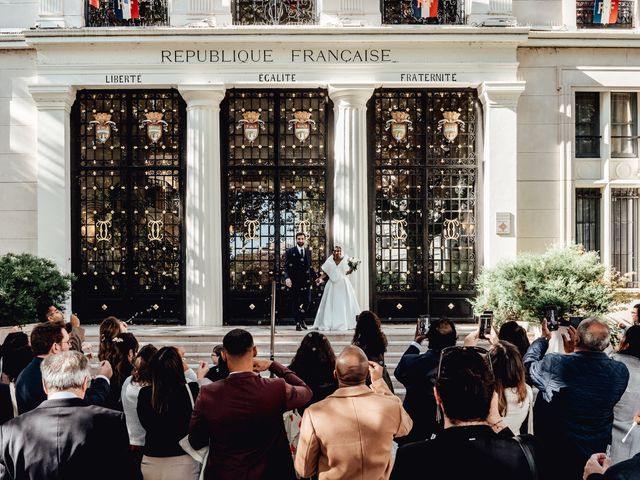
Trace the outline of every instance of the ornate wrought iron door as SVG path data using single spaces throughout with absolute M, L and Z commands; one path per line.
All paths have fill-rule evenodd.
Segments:
M 230 90 L 223 105 L 223 118 L 227 118 L 226 140 L 223 140 L 223 158 L 225 162 L 226 188 L 223 193 L 226 204 L 225 262 L 227 275 L 225 279 L 225 319 L 231 323 L 253 319 L 259 322 L 267 319 L 270 311 L 271 278 L 278 280 L 279 317 L 289 316 L 286 308 L 287 292 L 279 281 L 285 250 L 295 245 L 295 235 L 299 230 L 308 234 L 314 267 L 324 259 L 326 253 L 327 221 L 327 154 L 331 107 L 326 92 L 322 90 Z
M 465 317 L 471 314 L 465 298 L 473 294 L 476 269 L 476 180 L 477 176 L 476 143 L 477 96 L 474 90 L 396 90 L 380 89 L 375 92 L 369 110 L 373 134 L 370 146 L 372 175 L 372 289 L 375 307 L 381 316 L 406 318 L 428 313 L 438 316 Z
M 72 193 L 73 271 L 77 278 L 73 288 L 73 308 L 83 319 L 97 320 L 112 314 L 126 319 L 133 317 L 141 319 L 162 318 L 173 321 L 184 321 L 183 243 L 184 151 L 184 131 L 185 106 L 178 93 L 171 90 L 133 91 L 85 91 L 79 92 L 72 113 L 72 127 L 74 142 L 72 158 L 74 189 Z

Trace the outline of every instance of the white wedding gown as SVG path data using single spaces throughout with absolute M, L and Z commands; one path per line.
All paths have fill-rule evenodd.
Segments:
M 312 328 L 322 331 L 344 331 L 354 329 L 356 324 L 356 316 L 360 314 L 360 308 L 353 288 L 346 274 L 349 269 L 347 259 L 343 258 L 337 266 L 332 256 L 325 261 L 321 268 L 327 274 L 329 278 L 325 286 L 323 295 Z

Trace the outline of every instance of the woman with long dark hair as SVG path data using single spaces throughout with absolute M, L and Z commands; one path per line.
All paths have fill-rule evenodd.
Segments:
M 380 318 L 374 312 L 368 311 L 363 311 L 358 315 L 354 335 L 352 340 L 352 344 L 361 348 L 365 353 L 370 361 L 376 362 L 383 366 L 383 377 L 389 388 L 393 393 L 393 386 L 385 364 L 384 355 L 387 349 L 388 342 L 386 336 L 382 331 Z
M 122 386 L 121 393 L 121 400 L 125 417 L 129 438 L 130 447 L 140 469 L 146 432 L 140 422 L 137 411 L 138 398 L 140 391 L 143 387 L 151 384 L 151 375 L 149 367 L 150 360 L 158 350 L 151 343 L 142 347 L 138 352 L 133 363 L 134 368 L 131 375 L 125 379 Z
M 502 324 L 498 334 L 498 339 L 509 342 L 517 348 L 523 359 L 530 345 L 526 330 L 515 321 L 509 321 Z
M 110 388 L 105 407 L 116 410 L 123 411 L 123 406 L 121 400 L 121 394 L 122 386 L 126 378 L 130 376 L 134 368 L 133 363 L 134 358 L 137 353 L 139 344 L 135 336 L 130 333 L 121 333 L 112 339 L 112 346 L 106 353 L 106 359 L 111 365 L 113 374 L 110 380 Z
M 612 435 L 611 458 L 614 464 L 627 459 L 640 452 L 640 429 L 635 428 L 623 444 L 622 439 L 626 434 L 634 420 L 634 415 L 639 409 L 638 399 L 640 398 L 640 325 L 632 325 L 626 331 L 619 345 L 618 352 L 612 355 L 613 359 L 625 364 L 629 372 L 629 381 L 625 392 L 614 408 L 614 421 Z
M 504 424 L 515 434 L 519 434 L 522 425 L 528 415 L 533 398 L 532 388 L 525 381 L 525 372 L 520 352 L 516 346 L 508 342 L 501 340 L 492 347 L 489 353 L 495 380 L 495 390 L 498 396 L 498 410 Z
M 125 333 L 127 329 L 125 323 L 113 316 L 111 316 L 104 319 L 101 323 L 99 329 L 99 350 L 98 357 L 100 361 L 107 360 L 112 353 L 113 345 L 113 339 L 122 333 Z
M 298 375 L 312 390 L 313 394 L 312 398 L 308 404 L 298 410 L 301 416 L 307 407 L 325 398 L 336 390 L 338 386 L 334 374 L 336 359 L 335 354 L 328 338 L 323 333 L 311 331 L 303 339 L 296 353 L 289 366 L 290 369 Z
M 199 391 L 197 382 L 186 383 L 182 357 L 174 347 L 162 347 L 152 358 L 149 365 L 151 384 L 142 388 L 139 394 L 137 411 L 140 422 L 146 433 L 145 437 L 144 454 L 142 461 L 142 472 L 144 480 L 197 480 L 200 466 L 180 447 L 179 442 L 187 433 L 195 399 Z

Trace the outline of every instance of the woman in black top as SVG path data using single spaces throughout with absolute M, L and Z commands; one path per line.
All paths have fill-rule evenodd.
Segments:
M 182 359 L 174 347 L 162 347 L 152 358 L 149 365 L 151 376 L 151 385 L 142 388 L 139 395 L 137 409 L 140 422 L 146 431 L 142 471 L 144 480 L 197 480 L 199 472 L 199 464 L 183 451 L 179 444 L 180 440 L 187 435 L 194 402 L 198 392 L 198 384 L 194 382 L 186 383 Z
M 378 316 L 374 312 L 368 311 L 364 311 L 358 316 L 352 344 L 361 348 L 365 353 L 369 360 L 380 364 L 383 368 L 383 378 L 391 391 L 394 391 L 390 376 L 387 370 L 384 359 L 384 353 L 386 352 L 388 343 L 385 335 L 381 329 L 381 322 Z
M 337 390 L 338 385 L 334 375 L 336 359 L 335 354 L 328 338 L 321 333 L 313 331 L 307 334 L 303 339 L 289 367 L 294 372 L 312 389 L 313 395 L 308 404 L 298 410 L 301 416 L 307 407 L 325 398 Z

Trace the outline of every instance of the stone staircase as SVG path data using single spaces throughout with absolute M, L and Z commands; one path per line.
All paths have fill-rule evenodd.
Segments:
M 141 346 L 150 343 L 159 348 L 163 346 L 180 346 L 185 349 L 187 362 L 195 369 L 200 361 L 211 363 L 210 356 L 213 346 L 222 343 L 223 336 L 231 329 L 237 327 L 208 327 L 135 325 L 129 327 L 129 332 L 136 336 Z M 398 382 L 392 374 L 400 358 L 413 339 L 415 324 L 410 325 L 391 325 L 383 327 L 389 343 L 385 359 L 397 395 L 403 399 L 405 392 L 403 385 Z M 287 365 L 292 359 L 302 339 L 307 332 L 297 332 L 293 326 L 278 326 L 275 338 L 275 360 Z M 270 335 L 268 327 L 260 326 L 242 327 L 252 333 L 260 357 L 268 358 L 270 354 Z M 337 354 L 352 341 L 353 332 L 324 332 L 329 339 Z M 92 346 L 91 350 L 96 356 L 98 349 L 98 327 L 90 324 L 86 329 L 86 342 Z M 476 327 L 471 324 L 458 324 L 457 328 L 459 342 Z

